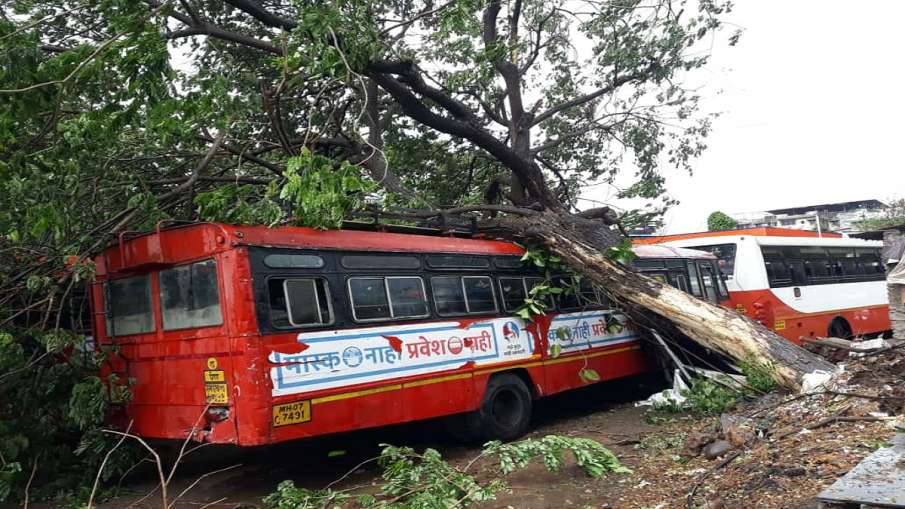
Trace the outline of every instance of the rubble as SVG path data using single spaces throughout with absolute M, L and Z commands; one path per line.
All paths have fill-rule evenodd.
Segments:
M 829 386 L 816 379 L 809 392 L 780 396 L 772 394 L 741 405 L 718 419 L 677 419 L 675 423 L 664 426 L 663 433 L 686 436 L 678 455 L 646 454 L 633 467 L 637 475 L 652 482 L 645 488 L 626 495 L 627 507 L 692 507 L 761 508 L 814 507 L 817 494 L 857 465 L 861 460 L 887 444 L 897 427 L 905 427 L 905 388 L 901 384 L 905 370 L 905 350 L 891 349 L 877 355 L 851 354 Z

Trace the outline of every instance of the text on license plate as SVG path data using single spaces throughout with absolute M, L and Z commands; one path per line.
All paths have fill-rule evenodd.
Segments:
M 311 420 L 311 408 L 310 401 L 306 400 L 273 406 L 273 420 L 272 422 L 274 427 L 307 422 Z

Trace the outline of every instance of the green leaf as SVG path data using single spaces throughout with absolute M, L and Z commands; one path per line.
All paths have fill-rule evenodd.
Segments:
M 549 356 L 552 358 L 556 358 L 560 356 L 562 349 L 561 345 L 557 344 L 553 344 L 550 348 L 550 352 Z
M 598 372 L 593 369 L 589 368 L 584 368 L 579 371 L 579 376 L 584 382 L 591 383 L 600 381 L 600 376 Z

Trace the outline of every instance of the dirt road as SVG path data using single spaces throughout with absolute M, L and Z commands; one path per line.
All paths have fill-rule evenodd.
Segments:
M 179 499 L 175 507 L 181 509 L 208 507 L 212 508 L 261 507 L 261 498 L 272 492 L 281 480 L 293 479 L 299 487 L 320 488 L 342 476 L 356 465 L 379 454 L 379 444 L 409 445 L 418 449 L 429 447 L 437 449 L 452 463 L 467 462 L 480 452 L 478 448 L 460 446 L 448 437 L 439 422 L 424 422 L 351 433 L 314 440 L 250 449 L 213 446 L 203 448 L 181 462 L 169 489 L 170 500 L 197 481 L 196 485 Z M 644 411 L 633 407 L 631 401 L 640 399 L 661 388 L 662 381 L 649 377 L 602 384 L 539 402 L 529 436 L 560 434 L 589 437 L 607 444 L 629 466 L 636 457 L 635 442 L 655 428 L 645 421 Z M 538 463 L 512 475 L 508 480 L 513 492 L 502 494 L 486 507 L 622 507 L 618 499 L 619 485 L 629 482 L 628 477 L 612 475 L 599 479 L 591 479 L 570 462 L 560 473 L 551 473 Z M 156 485 L 156 473 L 149 468 L 135 474 L 124 482 L 123 487 L 129 492 L 101 505 L 103 509 L 130 507 L 141 508 L 157 508 L 161 506 L 159 493 L 144 498 Z M 340 486 L 347 487 L 370 483 L 380 472 L 365 468 L 348 477 Z

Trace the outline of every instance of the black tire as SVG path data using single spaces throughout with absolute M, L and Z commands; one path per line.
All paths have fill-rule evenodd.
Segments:
M 852 339 L 853 335 L 851 327 L 845 319 L 840 317 L 835 317 L 832 321 L 828 329 L 828 336 L 844 339 Z
M 489 381 L 481 405 L 477 411 L 471 413 L 466 416 L 466 426 L 470 435 L 482 441 L 494 440 L 511 441 L 523 435 L 529 426 L 533 403 L 530 391 L 522 379 L 516 375 L 509 373 L 495 375 Z

